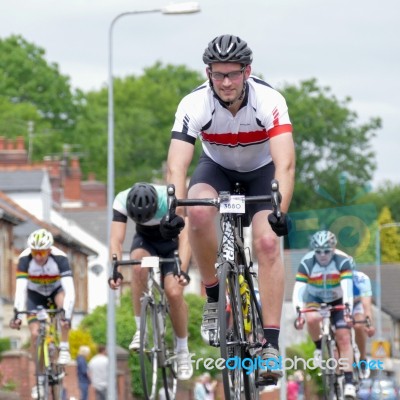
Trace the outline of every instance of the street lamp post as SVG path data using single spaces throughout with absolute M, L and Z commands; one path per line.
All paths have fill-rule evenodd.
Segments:
M 394 227 L 400 227 L 400 222 L 392 222 L 394 223 L 389 223 L 378 225 L 376 237 L 376 306 L 378 310 L 377 326 L 377 339 L 382 341 L 382 305 L 381 270 L 381 231 L 384 229 Z
M 115 25 L 118 20 L 125 16 L 141 14 L 160 13 L 167 15 L 188 14 L 199 12 L 200 8 L 198 2 L 187 2 L 168 5 L 162 8 L 124 12 L 117 15 L 112 21 L 109 27 L 108 40 L 108 137 L 108 145 L 107 149 L 108 153 L 107 166 L 107 239 L 110 241 L 112 216 L 112 206 L 114 198 L 114 185 L 115 181 L 114 168 L 114 110 L 113 87 L 113 30 Z M 115 318 L 115 292 L 109 289 L 108 294 L 107 317 L 107 343 L 109 362 L 108 391 L 108 399 L 113 400 L 117 399 L 116 388 L 116 356 L 115 345 L 116 341 Z M 110 276 L 111 274 L 111 266 L 110 268 Z

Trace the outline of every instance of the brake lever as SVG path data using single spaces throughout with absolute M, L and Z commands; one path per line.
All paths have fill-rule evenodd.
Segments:
M 271 201 L 274 215 L 276 216 L 278 220 L 281 218 L 282 212 L 281 214 L 280 203 L 280 196 L 281 198 L 279 191 L 279 182 L 275 179 L 274 178 L 271 182 Z
M 167 206 L 168 210 L 166 215 L 165 218 L 166 222 L 170 221 L 172 215 L 175 214 L 176 208 L 176 206 L 175 185 L 170 183 L 167 187 Z

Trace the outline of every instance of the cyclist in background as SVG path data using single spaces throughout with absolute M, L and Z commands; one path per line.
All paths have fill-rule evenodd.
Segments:
M 316 232 L 312 237 L 311 242 L 312 251 L 306 254 L 301 261 L 296 276 L 292 299 L 294 307 L 300 306 L 300 308 L 317 306 L 323 302 L 331 305 L 348 304 L 350 316 L 353 304 L 353 283 L 352 279 L 353 259 L 342 252 L 336 249 L 337 242 L 336 237 L 332 232 L 324 230 Z M 334 311 L 331 318 L 336 328 L 335 336 L 341 358 L 346 359 L 348 368 L 344 372 L 345 379 L 344 396 L 355 399 L 356 391 L 353 381 L 353 351 L 351 343 L 351 317 L 344 311 Z M 307 330 L 316 347 L 314 354 L 315 363 L 319 365 L 322 358 L 321 351 L 320 326 L 321 317 L 318 312 L 306 313 Z M 301 330 L 304 325 L 305 319 L 297 319 L 296 327 Z
M 161 217 L 167 212 L 167 195 L 166 186 L 156 185 L 145 183 L 136 183 L 132 187 L 117 194 L 113 204 L 113 219 L 111 228 L 110 249 L 110 254 L 116 254 L 121 261 L 122 249 L 126 234 L 126 225 L 129 216 L 136 224 L 136 233 L 132 242 L 130 255 L 132 259 L 141 259 L 147 256 L 157 256 L 165 258 L 174 258 L 174 253 L 178 248 L 178 242 L 171 239 L 164 240 L 160 233 L 159 226 Z M 177 340 L 176 346 L 177 360 L 177 377 L 181 380 L 187 380 L 191 378 L 193 370 L 188 347 L 188 309 L 183 296 L 184 287 L 189 283 L 189 277 L 186 272 L 190 261 L 190 248 L 184 235 L 179 238 L 179 254 L 182 264 L 182 276 L 173 276 L 174 263 L 165 263 L 160 266 L 164 279 L 164 288 L 170 307 L 171 319 Z M 133 278 L 131 282 L 133 309 L 135 314 L 136 330 L 128 349 L 136 352 L 140 346 L 140 323 L 141 297 L 147 286 L 147 271 L 142 269 L 140 265 L 134 265 L 133 270 Z M 111 278 L 109 284 L 112 289 L 118 288 L 122 282 L 120 278 L 115 283 Z
M 355 321 L 363 321 L 368 317 L 370 321 L 370 326 L 362 324 L 354 324 L 356 343 L 360 352 L 360 364 L 363 375 L 363 378 L 368 378 L 370 374 L 370 371 L 366 363 L 367 357 L 366 352 L 367 336 L 370 337 L 375 334 L 375 327 L 373 326 L 372 309 L 372 290 L 370 278 L 364 273 L 360 271 L 354 270 L 353 273 L 353 291 L 354 301 L 353 314 Z
M 279 220 L 273 215 L 269 204 L 258 204 L 247 207 L 252 222 L 253 244 L 258 262 L 261 302 L 263 306 L 263 321 L 265 341 L 262 355 L 263 359 L 277 359 L 279 355 L 279 337 L 284 287 L 284 272 L 278 237 L 287 234 L 288 230 L 286 213 L 289 207 L 294 186 L 295 156 L 291 125 L 285 100 L 283 96 L 262 80 L 251 75 L 252 51 L 244 40 L 234 35 L 221 35 L 210 42 L 204 52 L 203 61 L 206 65 L 207 81 L 182 99 L 176 112 L 167 161 L 167 181 L 175 185 L 177 198 L 206 198 L 217 197 L 220 191 L 232 191 L 236 182 L 241 182 L 247 196 L 271 194 L 271 181 L 274 177 L 279 181 L 282 198 L 282 216 Z M 216 210 L 212 207 L 189 207 L 187 211 L 190 224 L 188 228 L 190 244 L 204 284 L 207 296 L 201 328 L 202 337 L 207 344 L 215 345 L 218 313 L 219 282 L 215 272 L 216 257 L 218 244 L 215 222 Z M 164 217 L 161 223 L 161 231 L 164 237 L 175 238 L 184 227 L 183 210 L 178 208 L 178 215 L 173 215 L 169 222 Z M 190 181 L 188 195 L 186 191 L 187 172 L 193 158 L 196 139 L 201 139 L 203 152 Z M 265 369 L 259 372 L 262 378 L 282 375 L 282 371 Z
M 51 233 L 43 228 L 31 233 L 27 241 L 28 247 L 20 254 L 18 262 L 16 288 L 14 307 L 16 311 L 35 311 L 38 306 L 49 307 L 49 302 L 64 310 L 64 314 L 61 320 L 61 338 L 58 362 L 61 366 L 67 364 L 71 361 L 68 338 L 75 299 L 75 291 L 71 268 L 67 257 L 65 253 L 53 245 L 54 241 Z M 28 320 L 31 337 L 31 354 L 34 361 L 36 352 L 35 346 L 39 332 L 39 323 L 33 314 L 28 316 Z M 19 329 L 22 323 L 21 318 L 17 313 L 16 318 L 11 320 L 10 327 L 14 329 Z M 36 387 L 32 389 L 32 394 L 37 395 Z

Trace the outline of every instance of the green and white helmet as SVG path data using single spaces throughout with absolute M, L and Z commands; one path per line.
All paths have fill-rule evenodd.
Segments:
M 53 236 L 50 232 L 45 229 L 40 229 L 31 233 L 27 241 L 28 246 L 32 249 L 35 250 L 41 250 L 50 249 L 54 242 Z

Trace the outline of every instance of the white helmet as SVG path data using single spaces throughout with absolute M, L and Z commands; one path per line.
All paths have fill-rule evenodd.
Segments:
M 50 249 L 53 244 L 54 241 L 53 236 L 50 232 L 45 229 L 40 229 L 31 233 L 28 239 L 27 243 L 30 248 L 34 250 L 41 250 Z
M 332 249 L 336 247 L 337 242 L 336 237 L 333 233 L 329 231 L 323 230 L 324 231 L 319 231 L 314 234 L 311 239 L 311 247 L 313 250 L 318 249 Z

